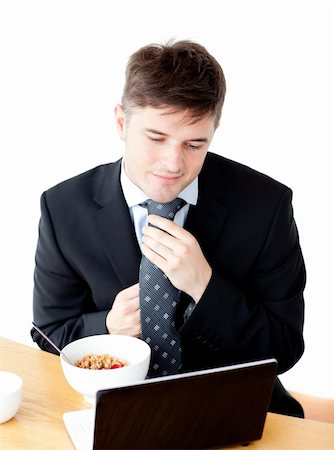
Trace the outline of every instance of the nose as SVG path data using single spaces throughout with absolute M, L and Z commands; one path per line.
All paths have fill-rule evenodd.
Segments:
M 171 143 L 170 145 L 166 146 L 163 157 L 163 163 L 166 168 L 169 172 L 174 173 L 180 173 L 182 170 L 183 164 L 183 160 L 182 147 L 180 144 L 176 143 Z

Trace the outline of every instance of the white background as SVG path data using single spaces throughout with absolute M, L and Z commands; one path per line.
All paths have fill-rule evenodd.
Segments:
M 330 157 L 334 150 L 333 139 L 334 72 L 333 68 L 334 12 L 332 1 L 236 1 L 185 0 L 171 1 L 51 1 L 2 1 L 1 6 L 1 258 L 1 298 L 0 335 L 32 345 L 29 334 L 32 310 L 33 269 L 39 216 L 39 197 L 44 190 L 61 181 L 99 164 L 114 160 L 122 155 L 122 147 L 116 135 L 113 119 L 113 108 L 120 99 L 124 80 L 124 70 L 128 57 L 142 45 L 175 39 L 192 39 L 203 44 L 221 63 L 227 79 L 227 96 L 220 127 L 217 132 L 211 150 L 264 172 L 291 187 L 294 193 L 294 207 L 308 274 L 305 331 L 306 351 L 298 364 L 281 377 L 287 388 L 316 395 L 334 397 L 333 345 L 334 341 L 333 310 L 333 165 Z

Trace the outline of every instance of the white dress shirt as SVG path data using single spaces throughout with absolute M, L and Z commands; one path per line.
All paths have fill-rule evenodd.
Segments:
M 122 162 L 120 182 L 126 202 L 129 208 L 130 213 L 134 226 L 137 239 L 140 247 L 142 240 L 142 232 L 143 226 L 147 225 L 148 219 L 147 221 L 148 213 L 147 208 L 139 206 L 142 203 L 148 200 L 148 196 L 136 185 L 130 180 L 125 171 L 124 166 L 124 162 Z M 179 211 L 175 214 L 174 222 L 183 227 L 189 210 L 189 205 L 196 205 L 198 197 L 198 178 L 197 178 L 181 192 L 178 197 L 186 201 L 187 204 Z
M 123 192 L 134 226 L 137 239 L 140 247 L 142 242 L 142 232 L 143 226 L 147 225 L 148 219 L 148 209 L 139 205 L 149 199 L 148 196 L 136 185 L 130 180 L 125 171 L 124 164 L 122 160 L 120 181 Z M 177 212 L 174 218 L 174 222 L 183 227 L 186 220 L 190 205 L 196 205 L 198 197 L 198 176 L 196 179 L 185 188 L 177 197 L 181 198 L 186 201 L 186 205 Z M 196 306 L 194 301 L 192 300 L 184 313 L 184 320 L 186 321 L 190 316 Z

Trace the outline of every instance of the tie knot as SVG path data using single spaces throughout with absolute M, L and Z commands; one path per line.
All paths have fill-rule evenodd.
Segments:
M 185 200 L 180 198 L 176 198 L 171 202 L 166 203 L 162 203 L 156 202 L 150 199 L 140 204 L 140 206 L 148 208 L 148 214 L 154 214 L 174 221 L 175 214 L 186 204 Z

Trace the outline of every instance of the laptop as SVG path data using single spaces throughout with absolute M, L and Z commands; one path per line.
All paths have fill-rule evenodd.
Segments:
M 96 396 L 96 403 L 92 409 L 68 412 L 63 415 L 65 426 L 77 450 L 118 449 L 200 449 L 215 448 L 233 444 L 245 444 L 261 438 L 276 376 L 277 362 L 274 358 L 259 361 L 150 379 L 121 387 L 99 391 Z

